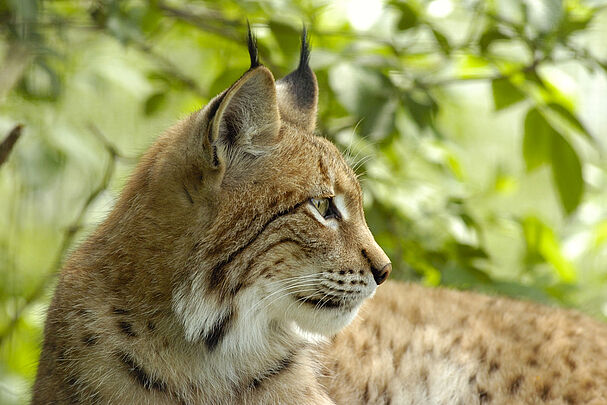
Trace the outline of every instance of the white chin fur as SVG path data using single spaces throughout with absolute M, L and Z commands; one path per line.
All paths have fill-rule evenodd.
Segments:
M 303 306 L 297 309 L 296 313 L 289 314 L 293 320 L 301 330 L 312 334 L 316 334 L 324 336 L 332 336 L 336 334 L 351 322 L 357 314 L 360 305 L 350 310 L 323 308 L 315 309 L 311 308 L 307 308 Z

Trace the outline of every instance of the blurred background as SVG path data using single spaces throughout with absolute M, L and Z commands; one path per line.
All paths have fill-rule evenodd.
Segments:
M 395 278 L 534 300 L 552 305 L 576 308 L 604 321 L 607 317 L 607 34 L 607 0 L 422 0 L 400 1 L 358 0 L 245 1 L 107 0 L 0 0 L 0 142 L 19 122 L 25 126 L 8 159 L 0 168 L 0 404 L 26 403 L 36 370 L 45 310 L 64 257 L 107 215 L 138 159 L 159 134 L 178 119 L 200 108 L 249 68 L 245 39 L 247 18 L 258 38 L 261 58 L 278 79 L 296 66 L 302 23 L 308 25 L 313 50 L 311 64 L 319 79 L 320 95 L 318 133 L 332 140 L 348 155 L 363 184 L 367 220 L 377 240 L 392 259 Z

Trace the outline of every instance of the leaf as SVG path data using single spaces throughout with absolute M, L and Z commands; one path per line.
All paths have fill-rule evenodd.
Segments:
M 36 100 L 52 102 L 57 100 L 61 94 L 63 89 L 61 78 L 57 70 L 53 68 L 53 64 L 41 57 L 36 59 L 24 75 L 17 89 L 24 97 L 30 100 Z
M 524 72 L 524 76 L 526 81 L 534 83 L 541 87 L 541 88 L 546 89 L 547 87 L 545 82 L 544 84 L 544 81 L 539 75 L 535 69 L 531 69 L 533 70 L 528 70 Z
M 577 14 L 566 10 L 560 25 L 558 32 L 559 36 L 564 39 L 568 37 L 575 32 L 585 30 L 592 21 L 597 14 L 592 12 L 584 15 L 575 15 Z
M 408 112 L 413 120 L 420 129 L 426 128 L 434 122 L 434 118 L 438 110 L 438 104 L 433 99 L 428 97 L 428 99 L 423 101 L 418 101 L 410 96 L 409 94 L 406 94 L 403 101 Z
M 404 2 L 399 1 L 395 1 L 390 3 L 397 8 L 401 12 L 401 16 L 398 22 L 397 26 L 399 30 L 403 31 L 411 28 L 417 25 L 419 21 L 418 15 L 416 11 L 408 4 Z
M 432 32 L 437 42 L 440 47 L 442 52 L 446 55 L 449 55 L 451 51 L 451 48 L 448 40 L 446 36 L 436 29 L 432 27 Z
M 461 288 L 468 288 L 476 286 L 487 285 L 492 283 L 491 277 L 484 270 L 471 266 L 466 266 L 458 264 L 452 264 L 445 268 L 442 274 L 441 282 L 446 285 L 450 285 Z
M 562 105 L 555 102 L 551 102 L 546 105 L 550 110 L 554 112 L 579 132 L 584 135 L 587 139 L 594 143 L 595 143 L 595 139 L 574 114 L 568 109 Z
M 149 116 L 155 114 L 160 108 L 166 100 L 166 92 L 162 91 L 154 93 L 147 98 L 144 105 L 144 115 Z
M 394 129 L 394 116 L 398 104 L 393 85 L 389 78 L 380 72 L 371 68 L 353 66 L 348 64 L 342 64 L 332 68 L 329 73 L 329 83 L 341 105 L 354 115 L 356 120 L 360 120 L 359 131 L 374 140 L 386 140 Z
M 498 28 L 491 27 L 480 36 L 479 40 L 479 44 L 481 53 L 486 53 L 491 44 L 495 41 L 500 40 L 506 40 L 511 38 L 497 29 Z
M 528 172 L 545 163 L 551 163 L 553 181 L 556 188 L 563 208 L 568 214 L 574 211 L 580 203 L 584 189 L 584 185 L 581 164 L 576 152 L 562 135 L 554 129 L 537 108 L 533 108 L 527 114 L 524 125 L 523 154 Z
M 527 171 L 532 171 L 541 165 L 550 161 L 551 148 L 550 147 L 552 137 L 554 137 L 556 132 L 545 119 L 543 115 L 536 108 L 532 108 L 528 112 L 525 118 L 524 125 L 523 150 L 523 155 L 526 165 Z
M 577 208 L 583 195 L 584 187 L 581 164 L 576 152 L 563 136 L 557 133 L 552 141 L 551 148 L 551 158 L 553 179 L 560 197 L 561 203 L 566 212 L 569 214 Z
M 553 230 L 536 217 L 527 217 L 521 223 L 527 247 L 527 257 L 539 256 L 544 260 L 552 265 L 561 281 L 566 282 L 574 282 L 577 276 L 576 270 L 572 263 L 562 255 L 561 249 Z
M 492 80 L 492 90 L 495 109 L 497 111 L 501 110 L 526 99 L 526 95 L 507 78 L 500 78 Z

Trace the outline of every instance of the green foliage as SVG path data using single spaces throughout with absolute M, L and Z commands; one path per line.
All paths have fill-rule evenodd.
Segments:
M 584 183 L 580 161 L 575 151 L 563 136 L 552 127 L 539 110 L 534 108 L 527 113 L 524 126 L 523 154 L 528 170 L 532 170 L 545 163 L 551 166 L 554 181 L 564 210 L 568 213 L 573 212 L 580 203 L 584 188 Z
M 318 132 L 333 140 L 348 156 L 364 187 L 367 220 L 378 242 L 392 259 L 395 278 L 503 294 L 581 309 L 599 317 L 606 314 L 607 278 L 607 164 L 604 157 L 607 135 L 607 55 L 604 44 L 607 15 L 605 1 L 565 0 L 559 8 L 551 1 L 498 0 L 494 1 L 401 1 L 329 2 L 313 0 L 267 2 L 146 0 L 55 1 L 11 0 L 0 4 L 0 139 L 19 122 L 25 124 L 24 133 L 0 175 L 0 403 L 23 403 L 34 375 L 44 312 L 56 274 L 65 255 L 107 214 L 142 151 L 173 121 L 201 107 L 240 76 L 249 67 L 244 37 L 247 18 L 258 36 L 261 60 L 280 78 L 296 66 L 302 22 L 309 28 L 313 49 L 311 63 L 320 83 Z

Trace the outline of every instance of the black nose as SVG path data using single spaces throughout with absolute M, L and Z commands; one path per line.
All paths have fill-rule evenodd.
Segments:
M 373 276 L 374 279 L 377 285 L 379 285 L 386 280 L 391 271 L 391 263 L 388 263 L 385 265 L 380 269 L 373 267 L 371 269 Z

